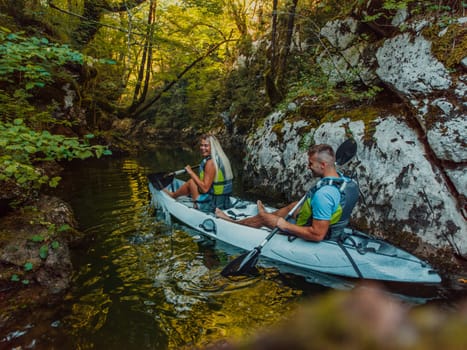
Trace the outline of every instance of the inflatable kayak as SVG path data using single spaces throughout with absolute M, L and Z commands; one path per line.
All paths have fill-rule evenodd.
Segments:
M 387 281 L 419 283 L 437 283 L 442 282 L 440 276 L 430 265 L 411 254 L 386 242 L 350 228 L 346 228 L 346 239 L 340 242 L 329 240 L 324 240 L 320 242 L 311 242 L 299 238 L 291 239 L 286 235 L 278 234 L 271 238 L 262 250 L 261 255 L 279 266 L 284 265 L 302 271 L 318 272 L 345 277 Z M 187 197 L 172 198 L 150 181 L 149 186 L 153 206 L 168 216 L 173 216 L 202 235 L 228 244 L 243 250 L 251 250 L 266 238 L 271 231 L 267 228 L 252 228 L 219 218 L 213 214 L 200 211 L 194 208 L 191 199 Z M 230 216 L 239 219 L 250 216 L 255 215 L 257 211 L 257 204 L 234 197 L 230 197 L 232 207 L 225 212 Z M 173 192 L 184 183 L 181 179 L 173 178 L 172 182 L 165 187 Z M 267 210 L 275 210 L 268 206 Z

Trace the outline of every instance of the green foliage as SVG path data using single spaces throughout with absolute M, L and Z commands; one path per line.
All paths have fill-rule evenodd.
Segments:
M 33 268 L 33 264 L 30 262 L 26 262 L 24 265 L 24 271 L 31 271 Z
M 11 277 L 11 281 L 14 282 L 19 282 L 20 280 L 19 276 L 17 274 L 13 274 Z
M 70 230 L 71 229 L 70 225 L 66 224 L 61 225 L 58 229 L 57 232 L 65 232 Z
M 31 282 L 27 279 L 25 279 L 21 280 L 19 276 L 17 274 L 13 274 L 10 279 L 13 282 L 20 282 L 20 280 L 22 284 L 27 285 Z
M 423 31 L 423 35 L 432 40 L 432 51 L 436 58 L 444 64 L 447 68 L 454 69 L 458 65 L 466 55 L 467 49 L 467 28 L 465 24 L 461 24 L 454 22 L 447 25 L 445 29 L 445 34 L 439 37 L 439 33 L 444 26 L 443 23 L 437 23 L 428 28 Z
M 49 248 L 48 245 L 42 245 L 39 249 L 39 255 L 41 259 L 45 260 L 47 257 L 49 252 Z
M 0 82 L 13 83 L 18 84 L 16 88 L 22 88 L 27 91 L 37 87 L 41 88 L 54 81 L 53 74 L 56 69 L 68 63 L 73 63 L 84 64 L 84 55 L 78 52 L 71 50 L 67 45 L 63 45 L 51 43 L 45 38 L 27 37 L 22 33 L 10 33 L 0 30 Z
M 40 171 L 35 165 L 40 162 L 62 160 L 69 160 L 77 158 L 84 159 L 94 156 L 99 158 L 103 155 L 108 155 L 112 153 L 105 146 L 94 145 L 90 145 L 86 140 L 82 141 L 76 138 L 59 135 L 54 135 L 47 131 L 36 131 L 31 129 L 24 124 L 22 119 L 15 119 L 13 123 L 8 123 L 0 122 L 0 181 L 12 180 L 21 187 L 26 188 L 40 188 L 42 184 L 47 184 L 51 187 L 56 187 L 60 178 L 56 177 L 51 178 Z
M 86 64 L 115 64 L 113 60 L 105 59 L 97 60 L 80 52 L 73 50 L 67 45 L 50 42 L 47 38 L 29 37 L 23 32 L 13 33 L 0 26 L 0 84 L 3 88 L 0 92 L 0 102 L 3 107 L 0 111 L 0 119 L 5 121 L 20 117 L 29 125 L 36 123 L 62 124 L 71 122 L 60 120 L 51 116 L 56 107 L 52 99 L 46 108 L 39 109 L 31 104 L 32 99 L 39 94 L 44 88 L 52 86 L 58 80 L 74 83 L 75 78 L 66 65 L 82 66 Z
M 31 237 L 31 241 L 36 242 L 42 242 L 46 239 L 41 235 L 34 235 Z
M 303 74 L 299 80 L 290 84 L 287 96 L 281 105 L 283 110 L 290 102 L 301 99 L 312 99 L 317 105 L 321 105 L 325 104 L 330 105 L 341 99 L 342 99 L 360 102 L 372 99 L 383 90 L 377 86 L 373 86 L 362 88 L 355 87 L 350 81 L 338 88 L 333 84 L 330 83 L 328 77 L 318 68 L 314 69 L 316 70 Z
M 364 22 L 373 22 L 383 18 L 387 19 L 392 17 L 398 10 L 406 10 L 413 15 L 418 14 L 427 14 L 431 13 L 436 14 L 440 14 L 446 12 L 454 12 L 461 9 L 454 8 L 449 5 L 454 2 L 448 2 L 448 4 L 443 3 L 443 1 L 430 1 L 408 0 L 384 0 L 379 8 L 369 8 L 370 13 L 366 14 L 363 19 Z M 358 6 L 366 5 L 366 1 L 358 0 Z M 465 9 L 464 1 L 460 6 Z

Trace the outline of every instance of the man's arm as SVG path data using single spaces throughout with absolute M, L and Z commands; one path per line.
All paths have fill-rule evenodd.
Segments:
M 276 226 L 283 231 L 297 236 L 303 239 L 311 241 L 319 241 L 323 240 L 327 233 L 329 228 L 330 222 L 329 220 L 321 220 L 313 219 L 312 226 L 299 226 L 295 224 L 290 223 L 281 217 L 277 221 Z

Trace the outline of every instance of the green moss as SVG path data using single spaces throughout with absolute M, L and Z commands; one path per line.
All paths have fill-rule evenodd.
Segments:
M 467 27 L 458 23 L 449 25 L 446 32 L 443 36 L 439 36 L 439 32 L 443 29 L 439 23 L 426 29 L 423 33 L 424 36 L 432 42 L 432 52 L 434 56 L 448 68 L 452 69 L 459 65 L 461 61 L 465 56 L 467 51 Z
M 272 132 L 274 132 L 277 136 L 279 142 L 282 143 L 284 138 L 284 134 L 282 131 L 282 130 L 284 126 L 283 122 L 282 122 L 275 124 L 272 128 Z
M 321 122 L 335 122 L 342 119 L 348 119 L 351 121 L 362 121 L 364 124 L 364 135 L 363 142 L 369 142 L 373 140 L 373 135 L 376 130 L 375 126 L 375 121 L 383 112 L 380 107 L 371 105 L 365 105 L 357 108 L 352 109 L 338 110 L 332 110 L 327 112 L 323 118 Z M 352 131 L 349 127 L 347 130 L 348 136 L 352 136 Z

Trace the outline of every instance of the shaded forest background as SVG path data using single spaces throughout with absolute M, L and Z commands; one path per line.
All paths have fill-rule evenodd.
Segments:
M 1 0 L 0 5 L 0 148 L 0 181 L 5 182 L 3 198 L 20 202 L 34 191 L 44 186 L 56 186 L 60 178 L 49 164 L 58 160 L 102 156 L 122 149 L 131 150 L 121 128 L 114 127 L 118 120 L 131 120 L 123 129 L 144 123 L 153 127 L 157 140 L 187 139 L 204 131 L 225 127 L 228 132 L 245 135 L 263 118 L 278 106 L 296 102 L 306 105 L 309 99 L 311 108 L 330 108 L 339 103 L 364 103 L 375 98 L 383 91 L 382 87 L 365 83 L 355 71 L 334 84 L 316 64 L 317 55 L 330 49 L 319 35 L 320 28 L 329 20 L 351 15 L 366 24 L 374 38 L 390 35 L 392 29 L 388 22 L 398 10 L 405 9 L 416 15 L 433 14 L 448 21 L 453 15 L 465 12 L 466 4 L 460 0 L 437 1 L 387 0 L 368 1 L 358 0 L 146 0 L 123 1 L 101 0 Z M 460 50 L 459 56 L 441 57 L 451 68 L 458 64 L 464 53 Z

